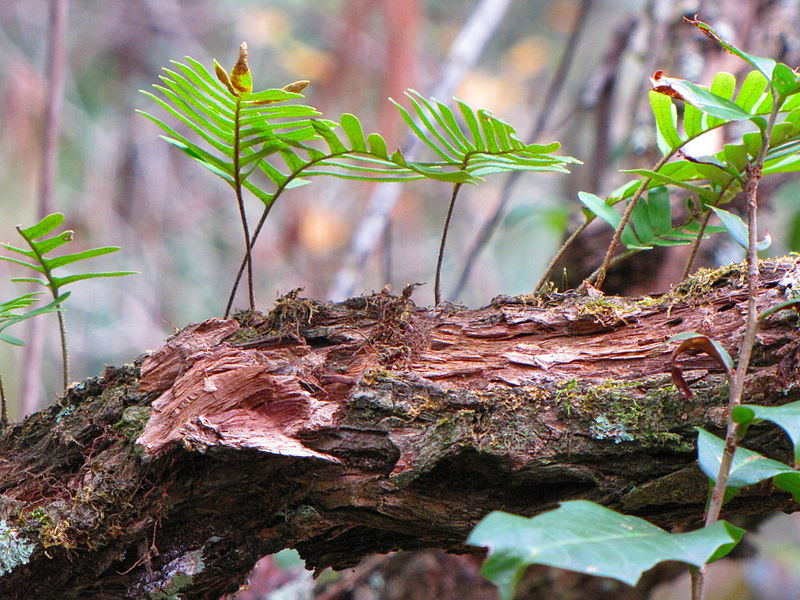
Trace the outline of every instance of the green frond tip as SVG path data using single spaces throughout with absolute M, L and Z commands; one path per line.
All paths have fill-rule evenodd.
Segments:
M 62 213 L 53 213 L 32 226 L 25 228 L 18 226 L 17 230 L 31 249 L 26 251 L 6 244 L 1 244 L 5 249 L 24 255 L 30 262 L 6 256 L 0 256 L 0 260 L 14 263 L 32 270 L 42 275 L 44 278 L 28 277 L 13 278 L 12 281 L 37 283 L 49 289 L 55 299 L 60 297 L 59 287 L 83 279 L 126 275 L 136 273 L 131 271 L 122 271 L 82 274 L 77 274 L 61 277 L 55 275 L 54 270 L 70 264 L 118 251 L 120 247 L 114 246 L 99 247 L 78 252 L 63 254 L 59 256 L 48 256 L 52 251 L 73 240 L 73 231 L 67 230 L 48 237 L 65 220 Z
M 474 182 L 487 174 L 515 171 L 544 171 L 567 172 L 563 165 L 581 163 L 573 157 L 552 155 L 561 147 L 558 142 L 547 144 L 528 144 L 522 141 L 513 126 L 485 110 L 475 110 L 461 100 L 453 99 L 462 115 L 458 118 L 452 109 L 439 101 L 427 99 L 413 89 L 404 94 L 411 103 L 411 111 L 391 99 L 412 132 L 438 156 L 436 165 L 450 169 L 468 171 Z

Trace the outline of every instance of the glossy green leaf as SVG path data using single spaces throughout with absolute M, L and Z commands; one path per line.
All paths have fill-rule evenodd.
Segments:
M 721 36 L 709 25 L 701 21 L 694 19 L 686 19 L 686 21 L 696 26 L 700 29 L 709 37 L 714 40 L 721 46 L 731 53 L 746 61 L 761 72 L 767 80 L 772 80 L 772 72 L 776 63 L 773 59 L 754 56 L 746 53 Z
M 677 128 L 677 111 L 670 97 L 652 90 L 649 93 L 650 104 L 655 119 L 657 131 L 659 148 L 663 154 L 667 154 L 681 146 L 683 142 Z
M 772 478 L 777 486 L 793 495 L 796 501 L 800 501 L 800 472 L 796 471 L 783 463 L 764 457 L 757 453 L 742 447 L 737 447 L 731 465 L 725 497 L 726 501 L 733 497 L 741 488 Z M 725 445 L 724 440 L 698 427 L 698 461 L 701 469 L 712 482 L 716 482 Z
M 745 531 L 722 520 L 710 527 L 687 533 L 671 534 L 639 518 L 621 514 L 591 502 L 579 500 L 561 503 L 558 509 L 529 518 L 498 512 L 489 513 L 471 532 L 467 543 L 488 548 L 489 553 L 481 572 L 498 587 L 503 600 L 510 600 L 526 567 L 535 564 L 542 564 L 599 576 L 611 577 L 634 586 L 644 572 L 663 561 L 678 561 L 697 566 L 722 557 L 735 547 Z
M 621 220 L 621 215 L 610 205 L 604 200 L 594 194 L 586 192 L 578 192 L 579 199 L 587 208 L 592 214 L 601 218 L 613 228 L 618 227 Z
M 723 224 L 733 239 L 742 247 L 747 249 L 749 242 L 749 228 L 740 217 L 720 208 L 712 206 L 711 208 Z M 757 243 L 756 248 L 759 251 L 765 250 L 771 243 L 771 237 L 768 233 L 764 239 Z
M 655 84 L 654 91 L 676 97 L 693 106 L 712 117 L 716 117 L 724 121 L 735 121 L 749 119 L 751 115 L 729 99 L 720 96 L 696 84 L 682 79 L 661 75 L 654 80 Z
M 744 404 L 734 408 L 732 412 L 732 418 L 741 425 L 745 426 L 762 421 L 771 421 L 783 429 L 792 441 L 794 452 L 794 458 L 795 464 L 800 463 L 800 400 L 780 406 L 764 406 Z

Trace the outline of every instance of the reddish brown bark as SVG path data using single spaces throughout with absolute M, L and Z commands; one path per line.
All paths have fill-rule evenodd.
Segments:
M 383 293 L 328 305 L 288 294 L 267 317 L 245 314 L 237 320 L 210 320 L 178 332 L 158 352 L 71 388 L 62 406 L 54 406 L 5 431 L 0 439 L 0 515 L 14 530 L 13 536 L 36 544 L 29 560 L 0 576 L 0 596 L 13 599 L 55 597 L 140 598 L 156 592 L 203 599 L 234 590 L 259 556 L 294 546 L 312 567 L 348 567 L 367 555 L 398 549 L 438 548 L 468 553 L 464 540 L 475 523 L 493 508 L 532 515 L 567 499 L 587 498 L 649 519 L 664 527 L 691 527 L 700 524 L 707 484 L 694 463 L 695 425 L 717 432 L 724 425 L 725 381 L 719 366 L 703 356 L 686 359 L 684 375 L 696 396 L 685 400 L 670 382 L 668 337 L 684 331 L 699 331 L 719 341 L 735 356 L 746 300 L 739 267 L 734 267 L 685 282 L 666 297 L 642 300 L 564 295 L 498 299 L 479 311 L 446 306 L 433 310 L 418 308 L 407 298 Z M 774 404 L 797 400 L 798 337 L 795 314 L 783 311 L 764 321 L 748 386 L 747 401 Z M 761 310 L 787 298 L 800 274 L 795 258 L 762 264 Z M 790 498 L 764 485 L 744 492 L 728 506 L 731 513 L 758 515 L 795 507 Z M 788 457 L 789 444 L 778 430 L 766 426 L 754 428 L 745 444 L 782 460 Z

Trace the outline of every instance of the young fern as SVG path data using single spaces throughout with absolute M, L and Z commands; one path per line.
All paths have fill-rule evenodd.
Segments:
M 467 175 L 462 181 L 454 181 L 448 210 L 441 238 L 437 261 L 434 290 L 435 304 L 441 303 L 441 271 L 447 236 L 456 200 L 463 183 L 478 183 L 487 175 L 515 171 L 546 171 L 568 173 L 564 165 L 581 162 L 572 157 L 551 155 L 561 146 L 556 142 L 547 145 L 527 144 L 519 139 L 513 127 L 485 110 L 475 111 L 462 101 L 455 100 L 465 127 L 460 124 L 454 113 L 446 104 L 433 100 L 428 100 L 414 90 L 409 90 L 406 94 L 413 107 L 414 115 L 393 100 L 410 129 L 439 157 L 440 161 L 434 164 L 447 166 Z
M 206 147 L 194 142 L 158 118 L 144 111 L 138 111 L 154 122 L 167 133 L 163 138 L 228 183 L 234 190 L 244 235 L 250 310 L 254 309 L 254 300 L 250 234 L 244 203 L 243 190 L 247 189 L 263 201 L 267 193 L 249 178 L 266 156 L 284 149 L 291 143 L 317 137 L 308 117 L 320 114 L 316 109 L 303 105 L 279 103 L 302 97 L 300 93 L 307 85 L 308 81 L 298 81 L 279 89 L 271 89 L 254 93 L 248 62 L 247 43 L 242 43 L 237 61 L 229 74 L 214 60 L 216 80 L 202 64 L 187 56 L 186 64 L 173 61 L 174 69 L 166 69 L 160 78 L 164 85 L 153 85 L 165 98 L 146 91 L 141 91 L 196 134 Z
M 76 262 L 118 251 L 121 248 L 114 246 L 102 247 L 56 256 L 46 256 L 56 249 L 73 240 L 74 231 L 68 230 L 47 237 L 64 222 L 64 214 L 54 213 L 45 217 L 37 223 L 27 228 L 17 226 L 17 230 L 30 249 L 21 248 L 5 243 L 0 244 L 5 249 L 24 257 L 24 259 L 0 255 L 0 259 L 27 267 L 38 273 L 43 277 L 19 277 L 10 279 L 15 282 L 29 282 L 39 284 L 47 288 L 52 296 L 53 302 L 39 311 L 46 312 L 56 309 L 59 326 L 63 364 L 63 387 L 66 391 L 70 377 L 70 365 L 63 311 L 57 309 L 71 292 L 62 293 L 61 289 L 65 286 L 81 280 L 122 276 L 137 273 L 132 271 L 124 271 L 83 273 L 61 276 L 54 273 L 56 269 Z
M 318 134 L 316 146 L 305 142 L 296 141 L 259 164 L 259 169 L 271 180 L 275 187 L 274 191 L 263 196 L 265 207 L 252 235 L 251 244 L 255 243 L 274 203 L 284 191 L 308 183 L 307 178 L 323 175 L 352 180 L 380 182 L 398 182 L 429 179 L 456 183 L 466 181 L 470 176 L 463 171 L 450 169 L 451 165 L 444 163 L 422 163 L 406 161 L 399 150 L 389 154 L 385 140 L 379 133 L 365 134 L 360 120 L 354 115 L 347 113 L 341 115 L 339 124 L 329 120 L 311 119 L 311 125 Z M 230 312 L 237 287 L 244 269 L 244 260 L 239 268 L 226 308 L 226 315 Z M 340 125 L 343 135 L 335 131 Z M 324 145 L 323 149 L 319 148 L 319 139 Z

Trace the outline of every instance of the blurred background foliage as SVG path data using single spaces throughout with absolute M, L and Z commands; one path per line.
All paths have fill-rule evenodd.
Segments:
M 133 269 L 142 274 L 113 281 L 89 281 L 74 290 L 68 304 L 75 380 L 98 373 L 104 365 L 129 361 L 187 323 L 220 315 L 242 253 L 237 212 L 228 187 L 159 139 L 156 126 L 133 112 L 138 107 L 153 108 L 137 90 L 149 88 L 169 60 L 189 55 L 209 66 L 213 57 L 229 67 L 241 41 L 247 40 L 257 90 L 310 78 L 306 101 L 336 120 L 343 110 L 360 116 L 366 130 L 382 132 L 392 146 L 404 143 L 403 123 L 387 98 L 401 99 L 406 87 L 428 94 L 439 80 L 448 51 L 479 2 L 457 0 L 71 0 L 69 8 L 66 79 L 55 209 L 65 213 L 79 249 L 110 244 L 122 245 L 122 252 L 95 260 L 97 270 Z M 799 0 L 519 0 L 512 2 L 479 59 L 460 82 L 455 95 L 477 108 L 486 108 L 523 131 L 540 130 L 533 142 L 561 141 L 562 152 L 585 161 L 571 175 L 525 174 L 501 208 L 499 226 L 475 262 L 466 285 L 453 299 L 473 307 L 486 303 L 495 295 L 529 292 L 566 233 L 581 221 L 576 194 L 580 189 L 604 195 L 623 180 L 616 169 L 650 166 L 658 156 L 646 92 L 655 69 L 706 84 L 720 69 L 742 74 L 744 65 L 680 22 L 682 16 L 697 14 L 746 50 L 794 64 L 800 62 Z M 315 178 L 312 185 L 293 190 L 277 204 L 255 249 L 257 303 L 266 312 L 278 294 L 303 286 L 307 296 L 329 299 L 352 253 L 350 244 L 376 186 Z M 3 0 L 0 13 L 0 240 L 15 242 L 14 225 L 34 223 L 41 147 L 48 4 L 47 0 Z M 446 185 L 420 182 L 404 186 L 384 236 L 358 272 L 355 293 L 427 281 L 413 296 L 419 304 L 431 304 L 436 251 L 450 193 Z M 446 296 L 452 292 L 477 234 L 501 203 L 504 180 L 501 176 L 462 191 L 448 242 L 443 283 Z M 800 249 L 800 207 L 797 181 L 779 175 L 763 183 L 764 226 L 773 234 L 772 255 Z M 684 262 L 680 248 L 645 253 L 609 278 L 607 291 L 630 293 L 664 292 L 679 276 Z M 601 259 L 610 233 L 598 222 L 560 267 L 554 282 L 562 288 L 576 285 Z M 13 419 L 37 408 L 17 403 L 23 370 L 21 351 L 2 347 L 0 361 Z M 47 328 L 40 405 L 52 400 L 58 388 L 58 346 L 55 326 Z M 721 238 L 706 248 L 703 265 L 740 260 L 739 249 Z M 736 132 L 718 132 L 705 142 L 712 151 Z M 13 284 L 0 282 L 5 300 L 24 292 Z M 254 220 L 262 208 L 251 197 L 248 207 Z M 575 60 L 559 71 L 564 52 L 572 52 Z M 0 279 L 16 274 L 2 263 Z

